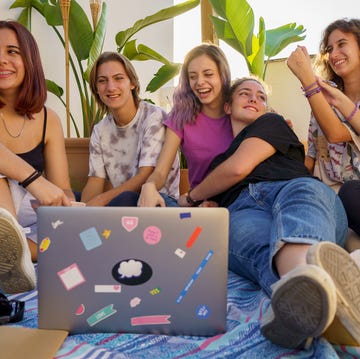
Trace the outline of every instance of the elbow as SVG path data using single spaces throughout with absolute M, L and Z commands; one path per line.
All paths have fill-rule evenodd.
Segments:
M 345 137 L 340 135 L 333 133 L 335 134 L 333 134 L 326 136 L 328 143 L 333 143 L 331 144 L 345 142 L 351 139 L 345 138 L 343 138 Z

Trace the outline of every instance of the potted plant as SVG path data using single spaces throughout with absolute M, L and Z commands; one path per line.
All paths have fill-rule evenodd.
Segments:
M 82 123 L 83 131 L 81 135 L 77 122 L 70 111 L 66 129 L 67 137 L 65 141 L 72 187 L 77 190 L 81 190 L 87 179 L 89 151 L 88 150 L 90 133 L 92 128 L 104 115 L 97 107 L 95 100 L 90 91 L 88 83 L 89 74 L 94 62 L 103 50 L 103 46 L 106 33 L 106 17 L 107 7 L 106 2 L 99 0 L 89 0 L 92 20 L 90 20 L 83 9 L 76 0 L 34 0 L 28 1 L 16 0 L 9 8 L 23 8 L 17 20 L 31 30 L 31 17 L 33 9 L 37 11 L 55 32 L 66 52 L 67 41 L 66 36 L 68 30 L 68 38 L 72 51 L 68 53 L 69 63 L 76 82 L 82 111 Z M 166 8 L 135 22 L 131 27 L 119 32 L 115 37 L 117 50 L 132 60 L 144 61 L 151 60 L 159 61 L 162 65 L 154 77 L 146 87 L 146 91 L 154 92 L 174 77 L 179 71 L 181 64 L 173 63 L 152 49 L 142 44 L 137 45 L 133 38 L 136 33 L 153 24 L 170 19 L 192 9 L 200 4 L 200 0 L 189 0 L 180 4 Z M 69 104 L 63 98 L 64 90 L 53 81 L 46 79 L 48 91 L 54 94 L 69 111 Z M 76 134 L 77 138 L 70 138 L 70 119 Z
M 91 94 L 88 84 L 89 73 L 95 60 L 102 53 L 106 30 L 106 15 L 107 7 L 105 1 L 97 0 L 90 0 L 89 3 L 92 8 L 92 21 L 89 20 L 85 12 L 76 0 L 66 0 L 70 4 L 69 19 L 69 40 L 72 51 L 69 55 L 70 66 L 75 79 L 82 108 L 82 116 L 83 132 L 81 136 L 77 122 L 70 113 L 72 124 L 78 137 L 88 137 L 94 124 L 104 115 L 98 111 L 95 101 Z M 133 38 L 136 33 L 153 24 L 173 18 L 199 5 L 200 0 L 189 0 L 180 4 L 166 8 L 135 22 L 133 26 L 119 32 L 116 36 L 117 51 L 121 52 L 131 60 L 145 61 L 150 60 L 159 61 L 162 65 L 150 83 L 146 86 L 146 91 L 154 92 L 179 73 L 180 64 L 173 63 L 152 49 L 142 44 L 136 46 L 136 42 Z M 33 8 L 45 19 L 47 24 L 54 30 L 64 48 L 66 44 L 63 33 L 58 29 L 64 25 L 61 7 L 62 0 L 34 0 L 28 1 L 16 0 L 9 8 L 23 8 L 17 20 L 31 30 L 31 16 Z M 48 90 L 60 99 L 62 103 L 67 106 L 63 98 L 64 90 L 51 80 L 47 80 Z M 98 18 L 95 12 L 101 13 Z

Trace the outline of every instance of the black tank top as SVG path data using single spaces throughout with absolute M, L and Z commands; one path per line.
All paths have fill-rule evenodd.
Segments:
M 43 132 L 41 141 L 36 147 L 29 151 L 25 153 L 24 153 L 17 154 L 18 156 L 28 163 L 37 170 L 43 172 L 45 164 L 44 163 L 44 158 L 45 138 L 47 119 L 47 111 L 45 106 L 44 108 L 44 121 Z

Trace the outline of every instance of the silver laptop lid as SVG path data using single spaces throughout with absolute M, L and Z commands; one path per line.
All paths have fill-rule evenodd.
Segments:
M 101 332 L 122 332 L 210 336 L 226 331 L 227 272 L 228 256 L 228 211 L 223 208 L 149 208 L 127 207 L 39 207 L 38 212 L 39 240 L 38 257 L 39 329 L 64 329 L 74 333 Z

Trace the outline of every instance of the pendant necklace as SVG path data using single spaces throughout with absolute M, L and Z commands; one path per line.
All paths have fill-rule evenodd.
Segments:
M 4 127 L 9 136 L 13 138 L 17 138 L 20 137 L 24 129 L 25 125 L 26 114 L 23 118 L 23 123 L 21 128 L 18 134 L 17 135 L 13 135 L 9 130 L 7 127 L 5 120 L 5 119 L 2 112 L 0 112 L 0 113 Z

